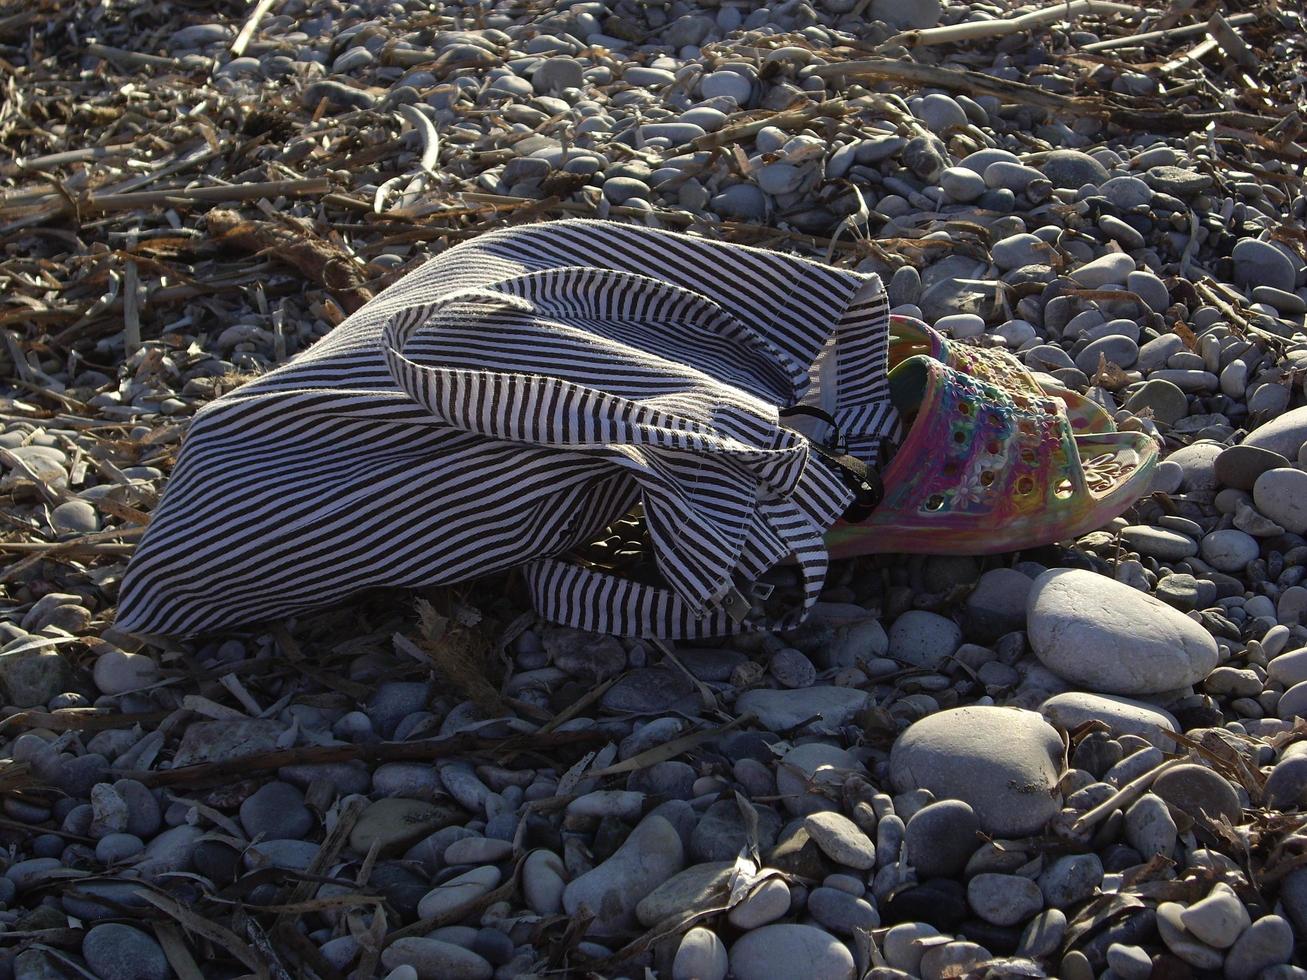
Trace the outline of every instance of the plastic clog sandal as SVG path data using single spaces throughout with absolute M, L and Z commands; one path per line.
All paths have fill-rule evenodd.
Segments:
M 1087 397 L 1049 381 L 1040 381 L 1013 355 L 999 348 L 984 348 L 950 341 L 920 320 L 896 314 L 891 316 L 889 358 L 890 369 L 913 355 L 927 355 L 964 374 L 1014 393 L 1061 398 L 1066 405 L 1066 413 L 1075 434 L 1114 433 L 1116 427 L 1111 415 L 1101 406 Z
M 832 558 L 887 552 L 981 555 L 1025 549 L 1073 537 L 1101 527 L 1147 493 L 1158 456 L 1157 444 L 1144 433 L 1118 432 L 1074 435 L 1062 400 L 1039 394 L 1015 393 L 963 373 L 935 359 L 918 355 L 901 362 L 890 373 L 891 396 L 903 417 L 907 436 L 881 475 L 885 496 L 869 517 L 855 524 L 840 522 L 825 535 Z

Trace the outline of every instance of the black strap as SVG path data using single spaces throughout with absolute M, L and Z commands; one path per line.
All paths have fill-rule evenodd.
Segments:
M 884 497 L 884 487 L 879 473 L 863 461 L 849 454 L 843 435 L 833 417 L 822 409 L 807 405 L 797 405 L 780 409 L 779 414 L 782 418 L 798 415 L 805 415 L 817 418 L 831 427 L 831 435 L 825 444 L 812 440 L 808 441 L 813 451 L 836 468 L 844 481 L 854 494 L 854 500 L 842 515 L 843 519 L 851 523 L 859 523 L 867 519 Z

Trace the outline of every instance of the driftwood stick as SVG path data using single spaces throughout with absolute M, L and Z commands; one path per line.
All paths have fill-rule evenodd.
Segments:
M 1159 73 L 1164 76 L 1169 76 L 1178 69 L 1188 64 L 1196 64 L 1202 59 L 1217 49 L 1217 42 L 1214 37 L 1209 37 L 1190 48 L 1175 56 L 1160 66 Z
M 698 137 L 682 148 L 680 152 L 686 152 L 711 149 L 736 143 L 754 136 L 763 129 L 772 126 L 787 130 L 794 128 L 814 118 L 825 116 L 841 116 L 851 111 L 846 100 L 831 100 L 781 112 L 762 118 L 727 126 L 719 131 Z
M 908 32 L 898 35 L 895 40 L 910 46 L 925 46 L 996 37 L 1031 30 L 1086 14 L 1112 14 L 1135 15 L 1141 13 L 1138 6 L 1100 0 L 1072 0 L 1054 4 L 1044 9 L 1014 17 L 984 21 L 975 21 Z
M 887 58 L 871 58 L 814 67 L 812 73 L 823 78 L 850 76 L 912 84 L 922 87 L 936 87 L 965 93 L 991 95 L 1004 100 L 1037 106 L 1059 114 L 1105 118 L 1124 126 L 1140 126 L 1156 131 L 1196 132 L 1213 123 L 1239 126 L 1256 131 L 1266 131 L 1278 123 L 1277 119 L 1237 111 L 1197 113 L 1155 108 L 1149 101 L 1066 96 L 1023 83 L 995 78 L 977 71 L 950 69 Z
M 259 0 L 230 47 L 231 54 L 235 58 L 242 57 L 259 24 L 277 0 Z
M 1208 31 L 1208 23 L 1200 23 L 1136 34 L 1128 34 L 1086 44 L 1080 50 L 1090 52 L 1100 51 L 1123 47 L 1134 47 L 1158 41 L 1163 42 L 1202 35 Z M 1232 27 L 1254 22 L 1260 15 L 1256 13 L 1243 13 L 1225 19 Z
M 246 779 L 253 773 L 294 765 L 351 761 L 359 760 L 372 764 L 400 760 L 430 760 L 479 751 L 518 752 L 581 745 L 608 737 L 599 731 L 574 731 L 544 735 L 519 735 L 500 738 L 471 735 L 462 735 L 408 742 L 388 742 L 323 746 L 308 746 L 257 753 L 219 762 L 199 764 L 161 771 L 120 771 L 118 775 L 139 780 L 150 786 L 167 786 L 208 782 L 225 778 Z
M 182 208 L 196 204 L 210 204 L 252 200 L 267 197 L 299 197 L 328 193 L 332 184 L 327 178 L 305 178 L 301 179 L 199 187 L 183 187 L 117 194 L 87 195 L 76 202 L 81 214 L 109 213 L 139 208 L 166 207 Z M 50 216 L 71 210 L 73 205 L 60 192 L 35 196 L 27 195 L 6 199 L 0 213 L 8 212 L 15 208 L 52 205 Z
M 152 67 L 178 71 L 192 67 L 178 59 L 153 55 L 116 48 L 93 42 L 86 45 L 87 54 L 128 67 Z
M 215 210 L 208 214 L 207 224 L 210 232 L 220 243 L 233 245 L 253 252 L 266 252 L 296 269 L 311 280 L 319 283 L 341 302 L 346 311 L 352 313 L 372 298 L 373 293 L 365 284 L 366 280 L 360 263 L 338 246 L 301 228 L 267 221 L 243 220 L 235 211 Z

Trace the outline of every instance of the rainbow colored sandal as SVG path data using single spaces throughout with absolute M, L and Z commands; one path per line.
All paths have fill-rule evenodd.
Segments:
M 1000 348 L 984 348 L 951 341 L 918 319 L 894 313 L 890 319 L 889 368 L 915 355 L 926 355 L 976 379 L 1016 393 L 1060 398 L 1066 405 L 1066 413 L 1075 434 L 1115 433 L 1116 427 L 1110 414 L 1101 406 L 1087 397 L 1053 382 L 1039 380 L 1015 356 Z
M 939 360 L 917 354 L 901 362 L 890 373 L 891 396 L 904 419 L 907 436 L 881 475 L 885 495 L 869 516 L 855 523 L 841 522 L 828 532 L 825 540 L 832 558 L 889 552 L 981 555 L 1024 549 L 1070 538 L 1101 527 L 1148 492 L 1158 455 L 1157 443 L 1141 432 L 1074 434 L 1063 402 L 1057 398 L 1006 389 L 958 371 Z

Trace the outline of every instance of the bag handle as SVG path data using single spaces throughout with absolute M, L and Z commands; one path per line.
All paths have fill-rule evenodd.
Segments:
M 545 619 L 580 630 L 675 640 L 693 640 L 725 635 L 756 628 L 787 629 L 798 625 L 820 596 L 829 562 L 821 530 L 790 501 L 779 501 L 762 507 L 764 523 L 780 545 L 779 554 L 754 555 L 760 565 L 770 565 L 786 554 L 796 556 L 803 586 L 802 604 L 774 622 L 757 622 L 749 595 L 733 583 L 701 608 L 692 605 L 671 589 L 637 582 L 611 573 L 553 558 L 536 560 L 523 568 L 533 609 Z M 757 598 L 766 598 L 767 593 L 753 586 Z

